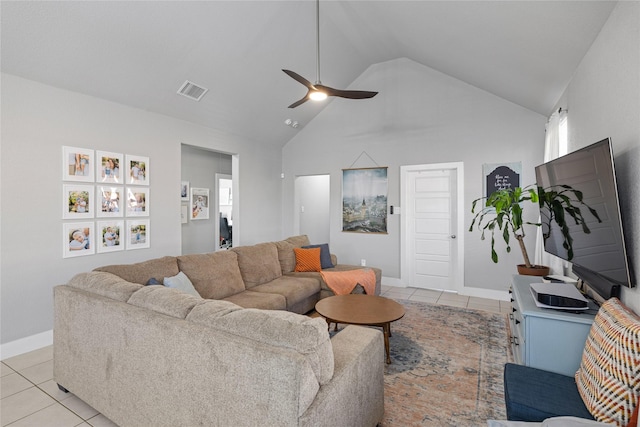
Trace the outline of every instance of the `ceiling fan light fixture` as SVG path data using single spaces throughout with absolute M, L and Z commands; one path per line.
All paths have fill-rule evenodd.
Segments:
M 309 93 L 309 98 L 314 101 L 321 101 L 326 99 L 327 98 L 327 94 L 325 92 L 319 91 L 313 91 Z

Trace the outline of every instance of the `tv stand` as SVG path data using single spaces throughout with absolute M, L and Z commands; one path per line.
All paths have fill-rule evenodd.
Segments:
M 593 302 L 589 300 L 589 307 L 585 312 L 575 313 L 537 307 L 530 290 L 530 283 L 540 283 L 544 280 L 540 277 L 513 275 L 511 290 L 512 311 L 509 316 L 509 330 L 512 351 L 516 363 L 566 375 L 573 376 L 579 367 L 586 339 L 598 308 Z

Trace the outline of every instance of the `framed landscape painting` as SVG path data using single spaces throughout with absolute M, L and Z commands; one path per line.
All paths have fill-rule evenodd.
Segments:
M 387 234 L 387 194 L 388 184 L 386 167 L 377 167 L 375 168 L 343 169 L 342 192 L 343 207 L 342 212 L 342 231 L 346 232 Z

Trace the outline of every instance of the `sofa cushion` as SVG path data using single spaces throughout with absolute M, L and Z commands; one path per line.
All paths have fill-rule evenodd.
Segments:
M 143 286 L 139 284 L 129 282 L 114 274 L 106 272 L 100 272 L 95 271 L 76 274 L 67 284 L 72 287 L 89 291 L 116 300 L 126 302 L 134 292 L 138 291 Z
M 173 317 L 184 319 L 194 307 L 206 301 L 200 297 L 185 293 L 177 289 L 158 285 L 150 285 L 143 287 L 132 295 L 128 303 L 135 306 L 155 311 Z
M 575 376 L 578 390 L 585 404 L 596 420 L 621 425 L 627 425 L 638 403 L 640 392 L 640 318 L 630 311 L 616 298 L 611 298 L 603 303 L 597 313 L 587 338 L 580 366 Z
M 281 295 L 285 297 L 286 301 L 286 309 L 289 310 L 298 303 L 320 292 L 320 284 L 317 279 L 304 277 L 298 277 L 284 276 L 269 282 L 252 288 L 252 292 L 260 292 Z
M 244 308 L 255 308 L 269 310 L 287 310 L 287 299 L 282 295 L 273 293 L 257 292 L 250 290 L 246 290 L 246 291 L 224 298 L 224 300 L 235 304 Z
M 578 393 L 574 377 L 522 365 L 507 363 L 504 368 L 504 394 L 507 418 L 512 421 L 519 421 L 540 422 L 550 417 L 565 416 L 574 416 L 582 418 L 593 419 Z
M 283 274 L 293 272 L 295 268 L 296 262 L 294 251 L 294 246 L 292 243 L 283 240 L 283 241 L 274 242 L 277 248 L 279 261 L 281 266 L 281 270 Z
M 94 271 L 108 272 L 116 275 L 127 281 L 144 285 L 152 278 L 160 279 L 161 278 L 175 276 L 179 271 L 177 260 L 175 257 L 168 256 L 159 258 L 133 264 L 117 265 L 109 265 L 96 268 Z
M 244 291 L 245 287 L 238 264 L 237 255 L 234 251 L 221 251 L 213 253 L 184 255 L 177 258 L 179 269 L 187 275 L 200 295 L 206 299 L 222 299 L 231 295 Z
M 310 245 L 310 243 L 309 239 L 307 235 L 299 235 L 297 236 L 293 236 L 286 239 L 285 240 L 285 241 L 290 243 L 295 247 L 301 248 L 301 247 Z
M 205 300 L 200 304 L 194 306 L 185 319 L 191 321 L 201 324 L 206 321 L 202 319 L 221 317 L 236 310 L 243 310 L 243 308 L 229 301 L 217 300 Z
M 292 349 L 303 355 L 310 365 L 320 385 L 326 384 L 333 377 L 334 363 L 333 350 L 331 344 L 326 322 L 323 318 L 313 318 L 284 311 L 271 310 L 245 309 L 231 312 L 223 316 L 215 317 L 193 317 L 193 321 L 223 331 L 268 345 Z
M 270 242 L 268 243 L 262 243 L 250 246 L 241 246 L 230 249 L 237 254 L 238 259 L 238 263 L 243 280 L 247 289 L 270 281 L 282 276 L 282 272 L 278 258 L 278 253 L 276 245 Z
M 325 244 L 303 246 L 302 249 L 317 248 L 321 248 L 320 257 L 321 269 L 333 268 L 334 266 L 330 252 L 329 246 L 326 242 Z
M 165 277 L 163 281 L 164 286 L 176 289 L 186 293 L 194 296 L 201 297 L 200 295 L 194 287 L 192 283 L 187 276 L 182 272 L 180 272 L 176 275 L 171 277 Z
M 320 256 L 321 249 L 319 248 L 308 249 L 298 248 L 294 248 L 294 251 L 296 259 L 296 266 L 294 271 L 296 272 L 321 271 L 321 267 Z

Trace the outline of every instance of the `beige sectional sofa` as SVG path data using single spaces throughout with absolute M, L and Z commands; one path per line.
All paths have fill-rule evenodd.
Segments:
M 325 319 L 308 317 L 293 312 L 306 312 L 324 292 L 319 277 L 306 274 L 301 277 L 283 268 L 287 255 L 281 248 L 294 243 L 282 241 L 215 253 L 161 258 L 127 266 L 110 266 L 77 275 L 67 284 L 54 287 L 54 380 L 120 426 L 373 426 L 380 422 L 384 411 L 383 383 L 384 357 L 382 333 L 374 329 L 350 325 L 330 339 Z M 173 277 L 181 271 L 187 275 L 201 296 L 195 296 L 161 285 L 144 285 L 152 278 Z M 275 247 L 279 270 L 275 270 L 272 261 Z M 214 269 L 217 279 L 208 276 Z
M 253 308 L 285 310 L 303 314 L 313 309 L 318 300 L 334 294 L 318 272 L 295 272 L 296 261 L 294 249 L 309 245 L 309 238 L 305 235 L 291 237 L 283 241 L 262 243 L 250 246 L 240 246 L 227 251 L 203 254 L 193 254 L 174 257 L 164 257 L 135 264 L 103 266 L 95 270 L 109 272 L 134 283 L 145 284 L 152 278 L 162 281 L 166 277 L 172 277 L 183 271 L 202 298 L 226 300 L 246 308 Z M 343 271 L 363 268 L 358 266 L 338 264 L 335 255 L 331 255 L 334 267 L 325 271 Z M 381 269 L 368 267 L 375 272 L 376 278 L 376 295 L 380 295 L 381 283 Z M 362 286 L 357 286 L 354 292 L 363 292 Z

